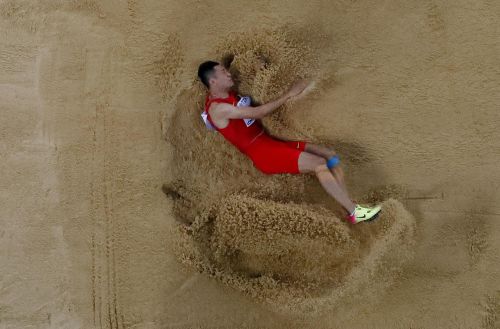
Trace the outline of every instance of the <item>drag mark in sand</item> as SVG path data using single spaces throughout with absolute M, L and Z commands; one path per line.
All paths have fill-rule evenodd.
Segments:
M 95 326 L 101 328 L 118 329 L 123 327 L 123 318 L 120 314 L 118 304 L 116 281 L 116 271 L 114 243 L 115 238 L 112 189 L 114 168 L 112 168 L 114 152 L 112 143 L 109 137 L 109 127 L 112 123 L 112 114 L 110 110 L 109 99 L 111 81 L 108 81 L 111 56 L 107 51 L 102 57 L 102 64 L 99 68 L 99 76 L 102 85 L 98 95 L 88 94 L 97 98 L 95 105 L 95 115 L 91 129 L 93 137 L 92 162 L 91 203 L 92 207 L 91 211 L 94 230 L 92 236 L 92 299 Z

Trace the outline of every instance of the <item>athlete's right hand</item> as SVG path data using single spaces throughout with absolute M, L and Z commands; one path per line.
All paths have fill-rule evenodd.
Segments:
M 305 80 L 299 80 L 294 83 L 287 92 L 286 94 L 289 98 L 292 97 L 298 96 L 309 84 L 309 81 Z

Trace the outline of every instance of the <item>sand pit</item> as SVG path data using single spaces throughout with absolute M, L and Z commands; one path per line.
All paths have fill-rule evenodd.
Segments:
M 177 107 L 166 128 L 167 139 L 173 146 L 177 165 L 172 168 L 176 181 L 163 186 L 164 192 L 173 200 L 177 220 L 189 226 L 179 228 L 180 240 L 177 253 L 182 261 L 257 299 L 271 304 L 275 309 L 293 314 L 298 312 L 310 314 L 324 311 L 320 305 L 330 308 L 343 297 L 344 301 L 370 280 L 386 282 L 412 255 L 416 221 L 400 202 L 392 199 L 384 204 L 384 216 L 369 226 L 355 228 L 340 219 L 338 205 L 323 196 L 318 200 L 306 191 L 319 184 L 314 177 L 283 175 L 271 177 L 260 174 L 245 157 L 230 146 L 216 133 L 207 131 L 198 119 L 204 93 L 197 83 L 179 95 L 175 103 Z M 314 81 L 314 87 L 304 98 L 320 96 L 322 84 L 317 69 L 317 58 L 311 55 L 312 40 L 305 36 L 321 35 L 312 31 L 303 31 L 288 27 L 274 30 L 255 30 L 250 33 L 231 35 L 216 48 L 222 55 L 219 61 L 228 65 L 238 84 L 238 89 L 242 95 L 253 95 L 258 104 L 269 101 L 295 79 L 306 78 Z M 289 104 L 266 120 L 268 130 L 281 136 L 315 139 L 305 127 L 292 125 L 289 113 L 309 104 L 301 101 Z M 330 210 L 321 205 L 321 201 L 331 203 Z M 320 297 L 330 290 L 329 297 Z
M 492 329 L 500 327 L 500 207 L 499 53 L 500 5 L 494 1 L 253 1 L 188 1 L 0 0 L 0 159 L 0 328 L 98 328 L 121 329 L 180 328 L 471 328 Z M 349 192 L 361 203 L 384 202 L 384 212 L 376 222 L 351 227 L 342 220 L 342 210 L 322 189 L 313 176 L 265 176 L 218 135 L 207 131 L 199 117 L 205 92 L 195 75 L 199 62 L 213 58 L 229 63 L 242 92 L 263 103 L 273 98 L 297 78 L 306 77 L 315 82 L 307 94 L 264 118 L 264 124 L 271 134 L 287 139 L 304 139 L 332 147 L 342 156 Z

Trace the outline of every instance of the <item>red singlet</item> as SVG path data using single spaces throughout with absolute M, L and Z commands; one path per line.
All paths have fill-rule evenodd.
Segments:
M 257 169 L 266 174 L 275 174 L 284 173 L 299 174 L 298 161 L 299 155 L 304 150 L 306 142 L 302 141 L 285 141 L 272 137 L 265 132 L 260 120 L 256 120 L 253 124 L 247 127 L 243 119 L 229 119 L 229 124 L 224 128 L 218 128 L 212 121 L 208 109 L 212 103 L 227 103 L 236 106 L 238 99 L 237 95 L 234 91 L 230 91 L 227 98 L 211 98 L 207 95 L 205 103 L 205 109 L 209 121 L 215 128 L 220 133 L 231 143 L 250 158 Z

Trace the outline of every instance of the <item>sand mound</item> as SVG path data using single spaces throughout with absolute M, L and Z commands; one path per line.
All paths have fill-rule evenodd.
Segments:
M 326 305 L 334 307 L 341 297 L 344 304 L 347 298 L 361 298 L 363 289 L 372 294 L 374 289 L 380 293 L 393 279 L 402 265 L 411 258 L 414 241 L 415 223 L 413 218 L 397 200 L 391 199 L 383 203 L 383 212 L 376 221 L 354 228 L 343 222 L 326 209 L 308 204 L 282 203 L 240 195 L 230 195 L 211 208 L 190 227 L 180 227 L 182 238 L 177 251 L 183 261 L 256 298 L 270 304 L 277 310 L 288 312 L 321 312 Z
M 175 100 L 175 111 L 170 120 L 166 136 L 173 146 L 176 160 L 172 170 L 177 180 L 164 185 L 164 192 L 173 199 L 176 217 L 185 224 L 179 226 L 178 254 L 182 261 L 282 311 L 305 312 L 321 311 L 323 304 L 335 304 L 340 297 L 346 299 L 372 279 L 387 282 L 410 256 L 415 220 L 396 199 L 385 200 L 383 213 L 376 222 L 353 227 L 340 219 L 338 208 L 325 208 L 306 192 L 309 187 L 318 184 L 313 176 L 296 176 L 288 175 L 266 176 L 259 173 L 244 156 L 217 134 L 206 130 L 199 117 L 205 92 L 197 82 L 192 87 L 181 92 Z M 231 65 L 231 70 L 238 80 L 240 93 L 253 95 L 257 102 L 266 102 L 297 78 L 316 75 L 316 62 L 304 34 L 299 31 L 292 33 L 283 28 L 230 36 L 216 48 L 223 55 L 220 60 Z M 301 103 L 297 102 L 279 110 L 264 123 L 271 133 L 302 138 L 311 134 L 302 126 L 294 127 L 287 114 L 292 107 L 300 107 Z

